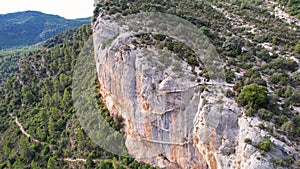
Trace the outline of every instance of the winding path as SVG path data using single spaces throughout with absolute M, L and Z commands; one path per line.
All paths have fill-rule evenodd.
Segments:
M 15 118 L 15 122 L 19 127 L 22 133 L 27 137 L 31 137 L 31 135 L 26 132 L 20 122 L 19 122 L 17 117 L 15 117 L 11 114 L 9 115 L 13 118 Z M 35 142 L 38 142 L 38 140 L 34 139 Z
M 29 138 L 32 138 L 32 139 L 33 141 L 44 145 L 48 145 L 50 148 L 51 146 L 52 145 L 46 142 L 44 142 L 34 138 L 33 139 L 31 135 L 24 130 L 24 128 L 20 122 L 19 122 L 17 117 L 13 116 L 13 114 L 11 113 L 8 114 L 13 118 L 15 123 L 16 123 L 23 135 L 24 135 Z M 78 158 L 74 159 L 70 158 L 58 158 L 58 160 L 61 160 L 71 162 L 86 162 L 87 160 L 82 158 Z M 96 159 L 92 161 L 96 162 L 94 161 L 98 161 L 100 160 L 96 160 Z
M 19 122 L 17 117 L 13 116 L 13 114 L 11 113 L 8 114 L 13 118 L 15 123 L 16 123 L 23 135 L 25 135 L 27 137 L 32 139 L 32 141 L 39 143 L 43 145 L 48 145 L 50 148 L 52 145 L 46 142 L 41 141 L 37 139 L 33 138 L 32 137 L 28 132 L 26 132 L 22 124 Z M 58 158 L 57 160 L 69 162 L 82 162 L 86 163 L 87 159 L 81 158 L 71 158 L 67 157 L 69 158 Z M 93 162 L 99 162 L 105 160 L 113 161 L 111 159 L 105 158 L 99 158 L 97 159 L 93 159 Z M 125 165 L 124 165 L 126 169 L 129 169 L 129 167 Z
M 46 142 L 44 142 L 34 138 L 32 138 L 32 136 L 24 130 L 24 128 L 20 122 L 19 122 L 17 117 L 14 117 L 10 112 L 9 114 L 10 116 L 15 119 L 16 120 L 14 120 L 17 125 L 18 126 L 20 130 L 23 134 L 24 135 L 29 138 L 31 137 L 33 141 L 39 143 L 43 145 L 48 145 L 50 148 L 51 146 L 52 145 Z

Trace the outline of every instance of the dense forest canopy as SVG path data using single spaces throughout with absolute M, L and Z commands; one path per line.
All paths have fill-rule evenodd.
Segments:
M 56 15 L 45 14 L 40 12 L 34 11 L 25 11 L 21 12 L 6 14 L 0 14 L 0 49 L 4 49 L 14 47 L 19 47 L 27 45 L 32 45 L 42 41 L 46 40 L 63 31 L 68 29 L 78 27 L 83 24 L 87 24 L 90 22 L 90 18 L 79 19 L 69 20 Z
M 82 167 L 91 168 L 128 168 L 152 168 L 147 164 L 139 163 L 132 158 L 128 157 L 122 157 L 109 153 L 93 143 L 85 133 L 76 116 L 72 101 L 72 81 L 73 71 L 80 52 L 88 39 L 91 35 L 91 29 L 89 25 L 84 25 L 79 28 L 59 35 L 45 42 L 44 46 L 49 47 L 48 49 L 33 51 L 21 58 L 19 62 L 19 72 L 11 78 L 7 80 L 0 89 L 1 94 L 0 125 L 1 130 L 0 133 L 0 147 L 3 151 L 0 156 L 0 168 L 47 168 L 51 169 L 56 168 L 67 168 L 71 167 L 76 168 Z M 95 87 L 95 96 L 98 100 L 99 109 L 103 110 L 101 114 L 111 126 L 118 130 L 121 128 L 122 119 L 118 117 L 114 118 L 110 116 L 107 110 L 101 102 L 97 93 L 96 76 L 92 76 L 85 80 L 89 83 L 92 78 L 91 85 Z M 22 132 L 16 122 L 17 119 L 24 129 L 30 136 L 29 138 Z M 93 49 L 87 52 L 93 56 Z M 75 163 L 68 159 L 75 159 Z

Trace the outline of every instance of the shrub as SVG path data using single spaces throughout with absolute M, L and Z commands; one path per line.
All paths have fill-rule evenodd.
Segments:
M 299 128 L 300 126 L 300 116 L 297 116 L 293 118 L 293 121 L 296 127 Z M 299 131 L 299 133 L 300 133 L 300 132 Z
M 260 123 L 258 126 L 259 128 L 263 130 L 263 129 L 267 129 L 266 128 L 263 123 Z
M 234 91 L 236 91 L 240 92 L 244 84 L 245 83 L 241 80 L 237 80 L 234 87 L 233 86 Z
M 244 42 L 241 38 L 236 36 L 232 36 L 232 37 L 227 38 L 225 42 L 223 43 L 222 47 L 227 51 L 231 51 L 230 55 L 234 56 L 237 55 L 241 54 L 242 50 L 241 48 L 244 44 Z
M 281 129 L 289 136 L 293 136 L 291 135 L 295 134 L 295 130 L 294 127 L 295 127 L 293 122 L 292 121 L 288 121 L 284 123 L 283 123 L 281 127 Z
M 228 89 L 226 91 L 226 97 L 231 98 L 235 96 L 235 94 L 232 90 Z
M 229 60 L 227 64 L 229 66 L 238 64 L 237 63 L 237 61 L 233 58 L 229 59 Z
M 269 121 L 269 119 L 270 121 L 273 115 L 273 113 L 268 110 L 267 110 L 263 108 L 262 108 L 258 110 L 258 115 L 261 119 Z
M 0 164 L 0 168 L 2 169 L 7 167 L 7 163 L 5 162 Z
M 235 77 L 235 73 L 234 72 L 230 70 L 226 70 L 225 75 L 226 77 L 225 78 L 227 83 L 232 83 Z
M 272 74 L 269 80 L 274 84 L 278 84 L 280 81 L 284 82 L 288 80 L 288 75 L 284 73 L 276 73 Z
M 254 116 L 255 112 L 255 110 L 251 107 L 245 111 L 245 115 L 249 117 L 250 117 Z
M 287 116 L 286 115 L 283 115 L 279 116 L 276 120 L 276 124 L 280 126 L 287 121 Z
M 276 159 L 271 159 L 271 161 L 275 167 L 282 166 L 283 164 L 283 160 L 279 158 L 274 158 Z
M 281 57 L 278 58 L 270 62 L 268 65 L 269 68 L 278 70 L 279 69 L 288 70 L 292 72 L 296 71 L 298 68 L 298 63 L 296 61 L 289 59 Z
M 196 66 L 199 66 L 199 62 L 197 60 L 196 56 L 188 56 L 187 59 L 188 64 Z
M 258 147 L 261 151 L 262 150 L 266 152 L 270 151 L 271 147 L 271 143 L 272 143 L 270 139 L 264 138 L 258 143 Z
M 116 13 L 117 11 L 118 10 L 114 7 L 113 7 L 109 9 L 108 14 L 110 14 L 111 15 Z
M 295 47 L 295 52 L 300 54 L 300 42 L 299 40 Z M 300 14 L 299 15 L 300 17 Z
M 295 86 L 300 86 L 300 72 L 294 72 L 292 75 L 291 80 L 292 78 L 292 85 Z
M 242 49 L 240 48 L 244 45 L 244 41 L 241 38 L 236 36 L 232 36 L 232 37 L 227 38 L 225 42 L 223 43 L 223 47 L 225 50 L 229 50 Z
M 252 142 L 253 141 L 249 138 L 245 138 L 244 142 L 248 144 L 251 144 Z
M 252 78 L 252 77 L 248 80 L 247 84 L 254 84 L 252 83 L 259 85 L 268 87 L 267 86 L 267 82 L 263 79 L 259 77 L 255 78 Z
M 249 105 L 247 106 L 252 106 L 256 109 L 261 108 L 266 106 L 268 102 L 268 98 L 267 96 L 268 92 L 266 87 L 255 84 L 249 84 L 251 85 L 244 86 L 241 91 L 239 95 L 237 100 L 240 105 L 244 106 Z
M 300 106 L 300 89 L 299 89 L 295 91 L 291 97 L 291 100 L 295 106 Z
M 96 6 L 96 7 L 93 12 L 94 13 L 93 16 L 93 21 L 94 23 L 99 15 L 101 5 L 99 2 Z
M 251 78 L 249 77 L 254 78 L 260 78 L 261 76 L 259 72 L 260 71 L 258 71 L 254 69 L 249 69 L 245 72 L 245 76 Z
M 284 90 L 283 96 L 286 98 L 290 97 L 293 93 L 292 92 L 293 90 L 291 86 L 289 85 L 285 87 Z

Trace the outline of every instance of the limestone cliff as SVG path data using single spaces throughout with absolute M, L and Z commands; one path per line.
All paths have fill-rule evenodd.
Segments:
M 206 65 L 190 66 L 185 59 L 178 58 L 174 53 L 158 49 L 153 45 L 141 45 L 135 42 L 140 40 L 131 34 L 126 34 L 121 38 L 115 38 L 126 32 L 129 24 L 116 22 L 113 15 L 100 14 L 93 23 L 94 37 L 95 57 L 101 96 L 112 115 L 121 115 L 124 119 L 124 131 L 126 138 L 126 146 L 130 155 L 141 161 L 164 168 L 203 168 L 218 169 L 241 168 L 245 169 L 256 168 L 274 168 L 269 159 L 276 158 L 285 159 L 288 155 L 295 159 L 299 159 L 299 155 L 293 147 L 300 146 L 282 142 L 258 127 L 262 121 L 256 117 L 247 117 L 243 115 L 244 109 L 238 106 L 234 99 L 225 97 L 225 90 L 232 89 L 232 85 L 212 79 L 209 80 L 203 76 L 196 76 Z M 256 146 L 263 138 L 269 138 L 272 142 L 272 150 L 263 155 Z M 252 144 L 247 143 L 246 138 L 252 139 Z M 196 71 L 196 75 L 192 70 Z

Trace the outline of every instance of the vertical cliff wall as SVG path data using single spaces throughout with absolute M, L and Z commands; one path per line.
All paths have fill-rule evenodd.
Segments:
M 198 76 L 199 72 L 210 65 L 204 63 L 197 66 L 192 66 L 184 59 L 172 52 L 159 48 L 153 43 L 148 43 L 130 33 L 126 33 L 131 25 L 125 22 L 117 22 L 115 15 L 100 14 L 93 23 L 94 37 L 95 59 L 102 98 L 112 115 L 121 115 L 124 120 L 124 131 L 126 138 L 125 144 L 129 154 L 137 159 L 160 167 L 173 168 L 208 168 L 212 169 L 223 168 L 274 168 L 269 159 L 276 157 L 283 157 L 296 151 L 259 128 L 260 121 L 257 117 L 249 118 L 243 115 L 243 108 L 238 107 L 233 98 L 226 98 L 224 92 L 233 86 L 217 79 L 209 79 L 203 76 Z M 262 138 L 269 138 L 273 141 L 274 147 L 272 151 L 262 156 L 259 149 L 255 147 Z M 251 138 L 253 144 L 246 143 L 244 138 Z
M 124 129 L 126 136 L 126 146 L 130 154 L 136 158 L 150 163 L 154 165 L 165 166 L 168 168 L 185 168 L 189 166 L 193 168 L 204 168 L 206 164 L 201 154 L 197 151 L 193 145 L 192 128 L 193 118 L 189 118 L 188 114 L 196 114 L 200 98 L 200 93 L 199 86 L 195 81 L 189 80 L 193 77 L 186 63 L 173 54 L 165 51 L 165 58 L 169 59 L 169 62 L 164 62 L 159 54 L 151 47 L 143 49 L 133 46 L 129 49 L 125 46 L 130 45 L 134 37 L 126 37 L 122 43 L 113 43 L 108 49 L 108 51 L 102 51 L 104 42 L 109 38 L 115 37 L 122 31 L 118 25 L 106 20 L 99 20 L 99 22 L 107 22 L 96 25 L 94 33 L 94 41 L 96 52 L 96 60 L 98 76 L 101 88 L 101 95 L 111 113 L 122 115 L 125 125 Z M 186 65 L 187 70 L 183 67 L 177 71 L 171 64 L 173 62 L 182 65 Z

